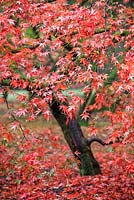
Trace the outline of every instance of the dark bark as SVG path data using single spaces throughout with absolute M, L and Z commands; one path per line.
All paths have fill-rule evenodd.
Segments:
M 107 144 L 101 139 L 95 136 L 90 137 L 92 138 L 87 139 L 87 142 L 89 146 L 94 142 L 97 142 L 104 146 L 104 145 L 108 145 L 110 143 Z
M 63 132 L 65 139 L 67 142 L 73 154 L 76 159 L 77 164 L 80 171 L 80 174 L 84 176 L 85 175 L 92 175 L 90 176 L 96 175 L 101 173 L 100 167 L 98 162 L 97 161 L 94 157 L 91 149 L 91 145 L 93 142 L 97 142 L 102 145 L 104 146 L 105 145 L 113 144 L 114 142 L 112 141 L 107 142 L 109 143 L 102 142 L 104 141 L 95 136 L 91 137 L 88 139 L 85 138 L 79 124 L 77 119 L 74 116 L 74 118 L 67 121 L 67 116 L 61 111 L 60 107 L 60 103 L 54 98 L 53 98 L 51 103 L 49 103 L 49 106 L 51 110 L 53 115 L 59 124 Z M 1 83 L 1 87 L 4 88 L 5 88 L 10 85 L 9 84 L 7 80 L 5 83 Z M 7 97 L 7 92 L 5 90 L 4 96 L 6 100 Z M 115 142 L 120 142 L 120 139 L 117 138 L 117 140 Z M 26 90 L 30 92 L 29 88 Z M 8 102 L 7 105 L 8 107 Z
M 88 141 L 84 136 L 82 131 L 76 119 L 74 118 L 69 120 L 67 124 L 67 118 L 65 114 L 60 110 L 60 103 L 55 100 L 53 100 L 53 102 L 49 105 L 55 118 L 59 124 L 63 132 L 65 139 L 67 142 L 72 152 L 76 159 L 80 172 L 81 175 L 93 175 L 100 174 L 101 172 L 99 164 L 94 157 L 92 152 L 91 150 L 90 141 L 88 144 Z

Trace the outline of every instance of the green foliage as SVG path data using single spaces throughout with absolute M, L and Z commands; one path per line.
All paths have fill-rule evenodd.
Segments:
M 71 51 L 73 48 L 72 44 L 68 42 L 67 42 L 63 45 L 66 50 Z
M 80 6 L 83 6 L 88 7 L 91 3 L 87 0 L 82 0 L 80 4 Z
M 14 44 L 12 40 L 12 35 L 9 33 L 7 33 L 6 36 L 6 38 L 9 44 L 12 44 L 10 45 L 14 46 Z
M 11 19 L 15 20 L 14 21 L 15 27 L 18 27 L 20 25 L 21 19 L 22 18 L 17 17 L 17 18 L 13 15 L 11 15 Z
M 116 31 L 114 34 L 114 36 L 119 35 L 123 36 L 127 36 L 131 33 L 130 32 L 129 30 L 125 30 L 121 33 L 120 31 Z
M 79 39 L 80 43 L 81 43 L 85 41 L 85 38 L 81 38 Z
M 74 4 L 78 1 L 76 0 L 67 0 L 67 3 L 70 5 Z
M 0 9 L 0 13 L 4 12 L 4 7 L 1 6 Z
M 2 82 L 3 85 L 7 85 L 8 86 L 10 84 L 10 80 L 8 79 L 3 79 Z
M 25 80 L 26 80 L 26 78 L 22 70 L 19 69 L 15 62 L 14 61 L 11 65 L 10 63 L 10 68 L 17 74 L 19 74 L 22 79 Z
M 92 71 L 97 72 L 97 67 L 98 67 L 96 63 L 92 63 Z
M 78 121 L 80 125 L 80 126 L 87 127 L 89 126 L 89 120 L 88 119 L 86 120 L 79 119 Z
M 117 73 L 117 69 L 115 66 L 114 68 L 109 74 L 107 80 L 105 80 L 104 85 L 106 86 L 107 85 L 111 85 L 112 82 L 116 80 L 118 76 Z
M 80 64 L 81 59 L 87 57 L 83 54 L 79 54 L 81 55 L 76 56 L 76 63 L 79 64 Z
M 34 26 L 34 27 L 31 26 L 27 28 L 25 34 L 26 37 L 29 38 L 35 39 L 39 38 L 39 27 L 38 26 Z
M 129 30 L 124 30 L 122 34 L 121 32 L 121 36 L 127 36 L 131 33 L 130 32 Z

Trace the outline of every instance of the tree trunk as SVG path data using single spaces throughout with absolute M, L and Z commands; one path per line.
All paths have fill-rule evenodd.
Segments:
M 82 176 L 87 175 L 93 175 L 100 174 L 101 172 L 99 164 L 94 157 L 92 153 L 91 148 L 87 140 L 84 136 L 82 131 L 76 119 L 74 118 L 69 120 L 67 124 L 67 118 L 64 113 L 60 110 L 60 103 L 55 100 L 53 100 L 53 102 L 49 105 L 55 118 L 59 124 L 63 132 L 65 140 L 66 140 L 74 156 L 75 156 L 78 167 Z

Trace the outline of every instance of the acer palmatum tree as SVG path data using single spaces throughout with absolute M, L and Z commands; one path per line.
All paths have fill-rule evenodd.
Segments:
M 35 120 L 41 112 L 46 120 L 50 119 L 50 110 L 58 122 L 64 134 L 66 140 L 77 161 L 81 175 L 95 175 L 101 172 L 99 164 L 94 157 L 91 150 L 91 145 L 94 140 L 103 145 L 107 144 L 97 137 L 85 138 L 79 123 L 82 120 L 88 120 L 92 114 L 97 112 L 102 113 L 101 117 L 108 117 L 112 124 L 106 128 L 111 135 L 107 142 L 108 144 L 116 141 L 116 138 L 122 137 L 124 142 L 131 143 L 133 130 L 133 103 L 133 92 L 134 64 L 132 35 L 133 37 L 132 9 L 124 7 L 116 3 L 104 1 L 97 1 L 89 7 L 83 7 L 78 4 L 69 5 L 64 1 L 44 2 L 19 0 L 21 1 L 2 1 L 0 17 L 1 41 L 0 40 L 1 54 L 0 77 L 1 91 L 4 95 L 6 103 L 13 121 L 13 128 L 18 125 L 18 117 L 25 116 L 29 121 Z M 29 93 L 29 100 L 22 94 L 17 97 L 20 102 L 20 107 L 15 110 L 10 108 L 6 99 L 7 93 L 17 89 L 27 90 Z M 76 87 L 82 95 L 78 95 L 73 91 Z M 90 126 L 91 134 L 95 127 Z

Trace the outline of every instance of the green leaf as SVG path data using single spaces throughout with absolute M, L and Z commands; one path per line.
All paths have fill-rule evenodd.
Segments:
M 98 67 L 96 63 L 92 63 L 92 69 L 91 67 L 92 71 L 97 72 L 97 67 Z
M 39 38 L 39 29 L 38 28 L 40 27 L 35 27 L 37 26 L 33 27 L 31 26 L 27 28 L 25 34 L 25 35 L 27 38 L 31 38 L 35 39 Z
M 2 80 L 2 84 L 4 85 L 8 85 L 7 86 L 10 84 L 10 80 L 8 79 L 4 79 L 6 80 Z
M 70 6 L 71 5 L 76 3 L 76 0 L 67 0 L 67 2 Z
M 10 66 L 10 68 L 14 70 L 15 73 L 20 75 L 20 77 L 24 80 L 26 80 L 26 78 L 23 72 L 21 71 L 23 70 L 18 69 L 18 68 L 15 62 L 13 62 Z
M 110 72 L 108 77 L 106 81 L 105 79 L 104 85 L 106 86 L 107 85 L 111 85 L 113 81 L 115 81 L 118 76 L 117 71 L 117 67 L 113 67 L 115 68 Z
M 78 121 L 80 125 L 81 126 L 88 127 L 89 123 L 88 121 L 90 121 L 88 119 L 86 120 L 79 119 Z

